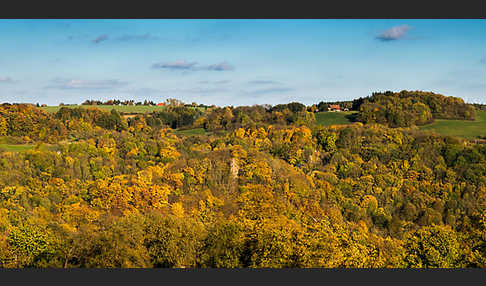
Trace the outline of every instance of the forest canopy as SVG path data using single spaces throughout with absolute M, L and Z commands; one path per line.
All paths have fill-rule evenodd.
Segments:
M 313 267 L 454 267 L 486 267 L 486 145 L 461 138 L 420 131 L 416 126 L 441 118 L 474 120 L 475 108 L 459 99 L 427 92 L 378 93 L 354 101 L 351 106 L 358 111 L 358 122 L 342 125 L 321 126 L 315 123 L 314 113 L 300 102 L 270 106 L 213 107 L 201 109 L 183 105 L 172 105 L 160 111 L 128 116 L 113 109 L 109 112 L 94 108 L 61 108 L 55 113 L 49 113 L 29 104 L 4 104 L 0 106 L 0 139 L 9 144 L 29 144 L 33 148 L 19 152 L 0 148 L 0 267 L 14 268 L 29 267 L 197 267 L 252 268 Z M 206 133 L 191 135 L 180 131 L 201 128 Z
M 452 119 L 475 120 L 475 110 L 474 106 L 466 104 L 461 98 L 449 97 L 443 95 L 430 92 L 414 91 L 402 91 L 398 93 L 388 91 L 383 93 L 373 93 L 372 96 L 358 99 L 353 102 L 353 107 L 359 111 L 358 120 L 364 123 L 376 123 L 387 124 L 391 127 L 408 127 L 414 125 L 424 125 L 433 122 L 434 119 Z

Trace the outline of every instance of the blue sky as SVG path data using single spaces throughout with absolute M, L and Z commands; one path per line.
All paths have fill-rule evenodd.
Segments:
M 167 98 L 176 98 L 184 101 L 224 106 L 229 105 L 275 104 L 295 101 L 311 104 L 323 101 L 346 100 L 367 96 L 376 91 L 424 90 L 460 97 L 469 102 L 486 103 L 486 20 L 409 20 L 405 19 L 379 20 L 144 20 L 5 20 L 0 20 L 0 102 L 29 102 L 56 105 L 60 103 L 80 103 L 87 99 L 125 99 L 163 101 Z

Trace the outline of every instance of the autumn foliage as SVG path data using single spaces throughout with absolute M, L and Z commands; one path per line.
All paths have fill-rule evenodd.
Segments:
M 472 116 L 468 107 L 451 115 L 434 95 L 426 94 L 425 99 L 417 100 L 411 96 L 397 97 L 394 108 L 405 109 L 414 116 L 413 123 L 402 123 L 397 111 L 388 111 L 369 121 L 367 111 L 388 106 L 387 99 L 365 101 L 361 106 L 363 123 L 325 127 L 314 125 L 313 114 L 297 104 L 266 108 L 262 106 L 229 108 L 211 108 L 203 112 L 180 108 L 169 109 L 166 114 L 152 113 L 126 119 L 115 111 L 76 109 L 62 109 L 51 115 L 29 105 L 4 105 L 0 107 L 0 132 L 5 140 L 34 144 L 34 149 L 23 152 L 0 151 L 0 267 L 203 267 L 273 267 L 486 267 L 486 145 L 473 143 L 462 139 L 425 133 L 412 126 L 439 117 Z M 175 133 L 174 126 L 202 127 L 212 134 L 188 136 Z M 378 124 L 383 116 L 391 124 Z M 454 99 L 453 104 L 463 104 Z

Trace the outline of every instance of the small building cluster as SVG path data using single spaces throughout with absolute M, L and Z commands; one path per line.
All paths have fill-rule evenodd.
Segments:
M 330 104 L 328 108 L 328 111 L 332 112 L 349 111 L 349 109 L 347 108 L 341 109 L 340 105 L 338 104 Z
M 340 112 L 341 110 L 340 105 L 336 105 L 330 104 L 328 108 L 328 111 L 336 112 Z

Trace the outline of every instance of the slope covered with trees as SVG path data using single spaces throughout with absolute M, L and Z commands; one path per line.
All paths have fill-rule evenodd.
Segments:
M 61 109 L 55 114 L 46 113 L 32 106 L 6 105 L 0 107 L 0 129 L 3 137 L 34 144 L 34 148 L 23 152 L 0 151 L 0 267 L 346 267 L 486 267 L 486 146 L 458 138 L 425 133 L 414 127 L 396 128 L 376 123 L 321 126 L 314 124 L 314 114 L 299 104 L 293 103 L 289 105 L 211 108 L 203 112 L 182 107 L 126 118 L 116 112 L 86 109 Z M 431 104 L 404 98 L 416 104 L 424 104 L 435 119 L 450 113 Z M 174 129 L 201 127 L 212 133 L 188 136 Z M 15 121 L 26 122 L 26 127 L 15 127 Z
M 433 122 L 434 119 L 455 119 L 474 120 L 475 116 L 475 108 L 471 105 L 466 104 L 462 99 L 454 97 L 449 97 L 430 92 L 414 91 L 403 91 L 395 93 L 389 91 L 382 93 L 373 93 L 372 96 L 358 99 L 353 102 L 353 108 L 359 111 L 358 120 L 365 123 L 376 123 L 387 124 L 391 127 L 406 127 L 414 125 L 424 125 Z

